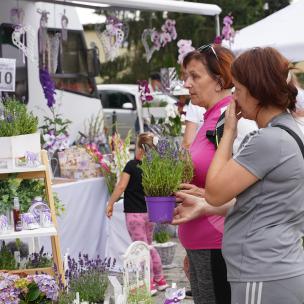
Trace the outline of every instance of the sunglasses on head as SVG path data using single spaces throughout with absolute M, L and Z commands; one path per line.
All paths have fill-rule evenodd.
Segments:
M 219 59 L 214 48 L 212 44 L 206 44 L 208 45 L 204 45 L 198 48 L 197 51 L 200 51 L 198 52 L 203 53 L 211 50 L 215 57 L 216 57 L 217 61 L 219 61 Z

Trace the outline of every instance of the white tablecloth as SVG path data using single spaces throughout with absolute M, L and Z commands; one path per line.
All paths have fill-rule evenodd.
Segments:
M 108 237 L 107 235 L 108 240 L 106 244 L 106 254 L 105 252 L 106 257 L 111 257 L 116 259 L 116 268 L 118 269 L 122 267 L 122 261 L 121 257 L 126 251 L 128 247 L 132 242 L 130 236 L 126 227 L 125 215 L 123 211 L 123 198 L 114 204 L 114 210 L 112 218 L 108 222 Z
M 91 257 L 97 258 L 97 255 L 104 259 L 107 239 L 107 219 L 105 213 L 108 194 L 104 178 L 92 178 L 69 183 L 59 184 L 52 186 L 53 191 L 57 193 L 59 198 L 65 205 L 66 210 L 63 215 L 57 217 L 62 257 L 68 251 L 72 257 L 77 257 L 79 252 L 87 254 Z M 50 243 L 42 240 L 47 252 L 50 252 Z

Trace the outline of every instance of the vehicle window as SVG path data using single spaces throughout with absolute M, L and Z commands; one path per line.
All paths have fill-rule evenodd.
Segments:
M 54 81 L 56 89 L 64 90 L 92 96 L 95 92 L 95 86 L 93 77 L 89 77 L 87 58 L 87 51 L 84 39 L 81 31 L 68 31 L 68 40 L 60 42 L 57 56 L 57 60 L 52 60 L 54 54 L 50 54 L 52 49 L 50 46 L 53 39 L 60 34 L 59 30 L 48 29 L 47 33 L 48 33 L 48 52 L 47 56 L 39 55 L 40 67 L 44 67 L 47 66 Z
M 15 88 L 15 92 L 2 92 L 6 96 L 16 96 L 17 99 L 21 100 L 26 103 L 28 102 L 28 88 L 27 65 L 27 60 L 25 56 L 24 58 L 22 53 L 12 42 L 13 25 L 9 24 L 0 24 L 0 58 L 7 58 L 16 59 L 16 75 Z
M 129 93 L 124 92 L 110 91 L 101 91 L 100 95 L 103 108 L 107 108 L 122 109 L 123 104 L 128 102 L 132 103 L 134 108 L 135 108 L 135 96 Z

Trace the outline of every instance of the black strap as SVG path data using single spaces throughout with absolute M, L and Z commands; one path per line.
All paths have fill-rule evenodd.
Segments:
M 301 151 L 303 157 L 304 159 L 304 145 L 302 141 L 298 135 L 293 131 L 287 127 L 283 125 L 273 125 L 273 127 L 278 127 L 284 130 L 290 134 L 296 141 Z
M 207 130 L 206 132 L 206 136 L 210 142 L 212 142 L 215 146 L 216 150 L 217 149 L 221 139 L 223 135 L 224 130 L 225 114 L 226 111 L 224 111 L 220 116 L 216 124 L 215 129 L 216 130 Z

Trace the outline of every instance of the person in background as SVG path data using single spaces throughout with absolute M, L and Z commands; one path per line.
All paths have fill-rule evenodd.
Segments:
M 141 164 L 141 160 L 145 153 L 144 146 L 146 145 L 153 148 L 153 134 L 147 132 L 138 135 L 136 147 L 136 155 L 134 160 L 130 160 L 126 165 L 116 186 L 107 204 L 106 214 L 109 219 L 113 214 L 113 207 L 115 203 L 121 196 L 124 192 L 124 210 L 126 218 L 126 225 L 132 241 L 145 241 L 151 248 L 150 252 L 151 258 L 151 294 L 154 295 L 159 290 L 161 291 L 166 289 L 168 285 L 164 277 L 162 265 L 160 257 L 156 249 L 151 245 L 152 243 L 154 224 L 149 222 L 142 184 L 142 172 L 138 165 Z
M 226 112 L 224 134 L 208 171 L 204 199 L 180 192 L 175 195 L 183 202 L 177 207 L 175 223 L 183 223 L 204 215 L 217 213 L 226 203 L 236 197 L 236 202 L 230 209 L 226 218 L 223 246 L 223 253 L 227 264 L 228 278 L 231 284 L 232 303 L 297 304 L 304 304 L 304 255 L 302 238 L 304 231 L 304 185 L 303 181 L 304 173 L 304 137 L 292 114 L 296 109 L 297 89 L 291 80 L 290 63 L 275 48 L 267 47 L 265 48 L 254 48 L 241 54 L 232 65 L 233 82 L 235 86 L 234 100 Z M 236 136 L 237 122 L 240 116 L 255 121 L 259 128 L 245 137 L 237 153 L 232 156 L 232 145 Z
M 190 101 L 186 109 L 185 126 L 185 131 L 182 143 L 182 146 L 186 148 L 186 149 L 190 148 L 191 145 L 198 131 L 202 125 L 203 123 L 203 114 L 204 114 L 206 110 L 202 107 L 195 105 L 193 105 L 191 101 Z
M 156 72 L 154 72 L 150 74 L 149 79 L 151 87 L 153 92 L 161 92 L 163 91 L 163 87 L 161 81 L 161 77 L 160 73 Z

